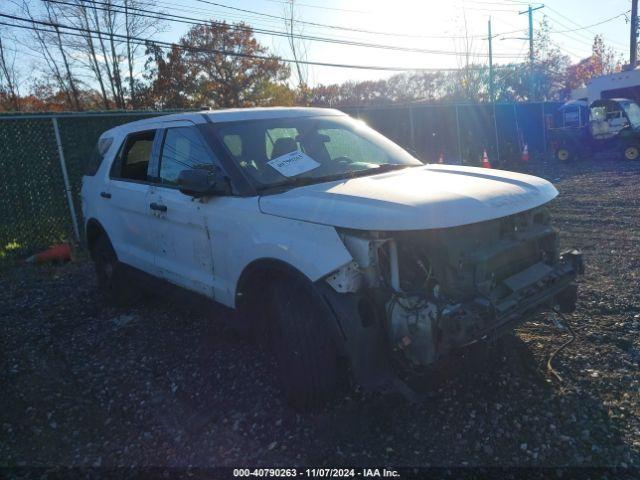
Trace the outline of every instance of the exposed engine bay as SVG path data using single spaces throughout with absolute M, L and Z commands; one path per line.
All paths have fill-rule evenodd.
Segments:
M 418 231 L 372 232 L 339 230 L 343 241 L 354 260 L 325 279 L 335 292 L 347 294 L 358 302 L 357 309 L 362 326 L 381 325 L 386 344 L 396 364 L 413 370 L 433 364 L 453 350 L 489 337 L 495 337 L 526 319 L 545 305 L 557 306 L 563 312 L 574 311 L 576 299 L 576 287 L 572 283 L 578 273 L 582 273 L 581 254 L 575 250 L 560 254 L 557 234 L 550 224 L 549 214 L 544 206 L 522 213 L 484 222 L 450 228 Z

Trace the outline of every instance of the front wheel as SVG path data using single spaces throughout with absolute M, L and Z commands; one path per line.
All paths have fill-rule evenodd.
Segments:
M 567 162 L 573 159 L 573 154 L 572 150 L 568 147 L 564 146 L 562 146 L 555 151 L 555 157 L 558 161 L 563 162 Z
M 289 281 L 284 279 L 275 283 L 271 290 L 271 300 L 274 308 L 273 345 L 285 395 L 291 406 L 300 411 L 314 411 L 320 409 L 337 394 L 342 383 L 341 369 L 336 346 L 329 329 L 331 324 L 330 315 L 310 285 L 305 284 L 301 281 Z
M 640 157 L 640 147 L 637 145 L 628 145 L 624 147 L 623 151 L 623 155 L 626 160 L 634 161 L 639 159 Z

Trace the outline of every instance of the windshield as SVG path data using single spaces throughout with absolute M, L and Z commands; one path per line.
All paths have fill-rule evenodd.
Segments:
M 625 111 L 633 128 L 640 128 L 640 107 L 637 103 L 633 102 L 620 102 L 621 106 Z
M 360 122 L 347 116 L 315 116 L 311 117 L 279 118 L 219 124 L 217 132 L 228 153 L 239 167 L 254 181 L 259 190 L 279 186 L 306 184 L 377 173 L 391 169 L 423 165 L 400 147 Z

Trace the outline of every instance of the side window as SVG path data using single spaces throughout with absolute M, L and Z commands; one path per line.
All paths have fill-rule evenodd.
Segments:
M 160 164 L 160 183 L 167 185 L 177 185 L 178 174 L 183 170 L 194 168 L 209 168 L 215 164 L 215 159 L 209 149 L 205 146 L 194 127 L 177 127 L 167 129 L 162 149 Z
M 579 121 L 579 107 L 569 107 L 564 110 L 564 127 L 578 127 L 580 122 Z
M 114 163 L 111 172 L 111 177 L 128 180 L 139 181 L 146 181 L 148 178 L 147 174 L 152 152 L 152 148 L 155 134 L 155 130 L 132 134 L 127 137 L 118 157 Z

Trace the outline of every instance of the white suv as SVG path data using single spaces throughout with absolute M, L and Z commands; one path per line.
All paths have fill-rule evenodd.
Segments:
M 545 306 L 571 312 L 576 301 L 575 275 L 581 271 L 581 254 L 575 251 L 561 253 L 545 205 L 557 195 L 556 189 L 544 179 L 511 172 L 445 165 L 426 165 L 364 124 L 336 110 L 303 108 L 268 108 L 177 114 L 128 123 L 105 132 L 97 143 L 98 161 L 83 179 L 82 199 L 87 245 L 95 262 L 100 285 L 115 298 L 125 297 L 138 288 L 126 280 L 131 272 L 141 272 L 205 296 L 235 310 L 234 323 L 270 333 L 282 373 L 285 394 L 296 408 L 316 408 L 333 395 L 347 372 L 365 388 L 405 388 L 411 378 L 437 365 L 438 360 L 469 344 L 499 335 Z

